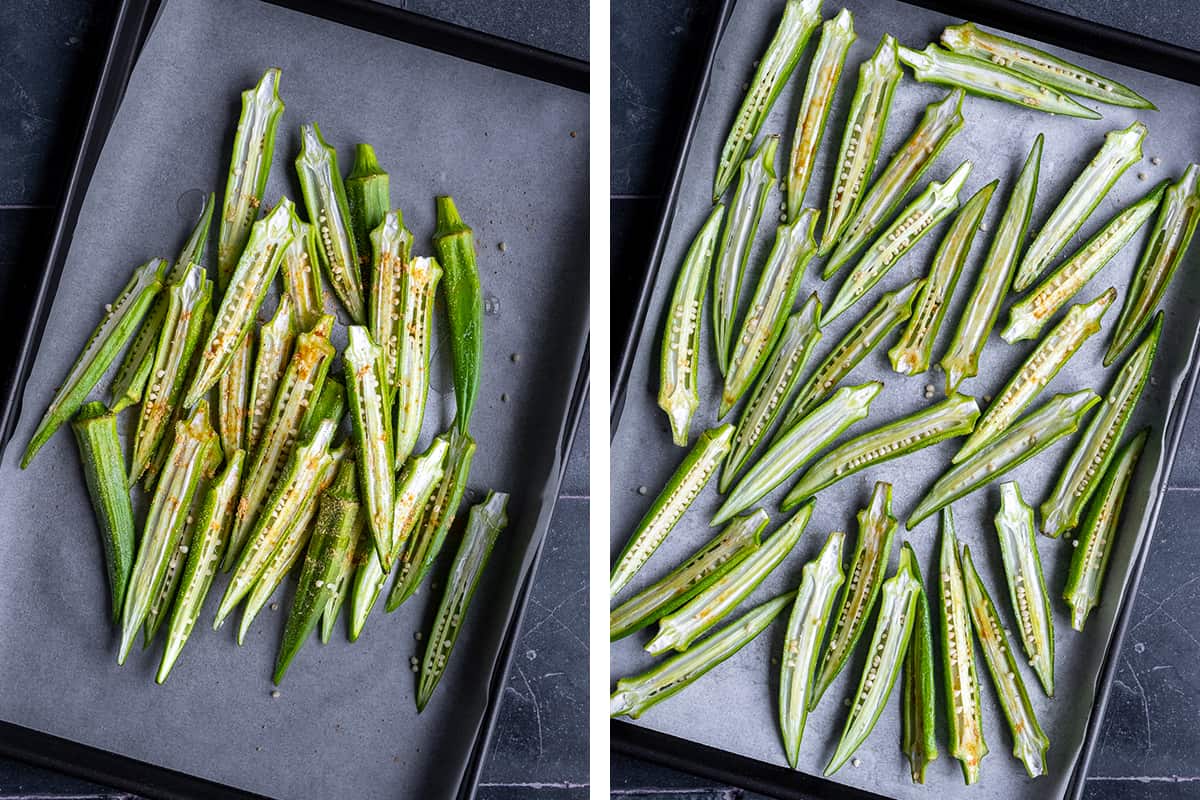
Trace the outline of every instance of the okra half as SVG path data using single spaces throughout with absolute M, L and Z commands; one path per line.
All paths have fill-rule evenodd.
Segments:
M 952 508 L 948 506 L 942 510 L 939 570 L 943 681 L 949 733 L 949 754 L 960 762 L 965 784 L 972 785 L 978 781 L 981 761 L 989 752 L 984 736 L 980 699 L 980 688 L 976 672 L 972 628 L 968 599 L 955 531 Z
M 299 219 L 293 204 L 289 209 L 289 229 L 293 237 L 284 252 L 281 268 L 284 290 L 291 299 L 295 314 L 297 327 L 301 330 L 310 330 L 324 313 L 324 294 L 317 251 L 315 226 Z
M 364 326 L 349 326 L 348 343 L 343 355 L 345 378 L 357 449 L 357 465 L 366 521 L 378 556 L 385 560 L 395 544 L 391 540 L 393 531 L 392 518 L 394 499 L 394 468 L 390 419 L 381 372 L 381 352 Z
M 1001 507 L 994 519 L 999 541 L 1011 603 L 1024 651 L 1047 695 L 1053 698 L 1054 688 L 1054 628 L 1049 596 L 1046 590 L 1040 557 L 1036 546 L 1033 509 L 1026 504 L 1015 480 L 1001 483 Z
M 462 219 L 451 197 L 441 196 L 436 199 L 437 222 L 432 242 L 443 272 L 443 290 L 449 327 L 455 391 L 456 411 L 455 424 L 460 435 L 467 433 L 478 392 L 482 366 L 483 340 L 483 303 L 473 231 Z
M 225 371 L 221 373 L 217 383 L 217 407 L 218 431 L 223 452 L 231 453 L 239 449 L 247 450 L 247 424 L 250 407 L 249 403 L 250 385 L 253 378 L 254 356 L 253 336 L 248 333 L 237 347 Z
M 290 297 L 284 293 L 280 298 L 276 311 L 271 320 L 259 328 L 253 373 L 251 378 L 246 423 L 246 449 L 251 452 L 255 449 L 265 427 L 279 383 L 287 369 L 296 333 L 295 320 Z
M 392 210 L 385 214 L 382 222 L 368 234 L 373 266 L 371 288 L 368 299 L 368 315 L 371 338 L 382 349 L 382 375 L 389 394 L 400 371 L 399 364 L 400 343 L 403 335 L 402 310 L 405 268 L 411 257 L 412 233 L 405 227 L 400 210 Z
M 929 607 L 930 600 L 915 557 L 911 561 L 913 575 L 919 584 L 912 633 L 904 658 L 901 709 L 901 747 L 909 762 L 913 783 L 924 784 L 927 765 L 938 758 L 936 727 L 936 699 L 932 627 Z M 911 546 L 906 542 L 902 547 L 902 554 L 911 553 Z
M 444 271 L 435 258 L 417 257 L 409 260 L 404 271 L 404 289 L 401 305 L 401 332 L 397 357 L 398 371 L 392 379 L 396 416 L 394 435 L 395 463 L 400 465 L 412 453 L 421 432 L 430 383 L 430 360 L 433 344 L 433 317 L 437 285 Z

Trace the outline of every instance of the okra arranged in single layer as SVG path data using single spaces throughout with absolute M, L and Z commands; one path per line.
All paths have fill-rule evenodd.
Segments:
M 1140 200 L 1117 214 L 1040 284 L 1010 308 L 1007 325 L 1000 336 L 1010 343 L 1039 336 L 1045 323 L 1082 289 L 1114 256 L 1118 254 L 1149 218 L 1159 204 L 1163 188 L 1161 184 Z
M 945 28 L 941 36 L 941 43 L 953 51 L 993 63 L 1031 78 L 1036 82 L 1070 94 L 1114 105 L 1150 109 L 1156 108 L 1151 102 L 1125 86 L 1024 43 L 983 31 L 970 22 Z
M 360 142 L 355 148 L 355 156 L 351 170 L 344 183 L 352 232 L 361 267 L 369 266 L 372 251 L 370 235 L 382 222 L 390 207 L 389 186 L 389 175 L 380 167 L 373 146 Z
M 284 291 L 291 298 L 298 330 L 310 330 L 324 313 L 324 294 L 316 246 L 316 231 L 314 226 L 299 219 L 293 204 L 290 208 L 289 229 L 293 237 L 284 252 L 281 268 Z
M 1135 340 L 1148 323 L 1189 246 L 1200 217 L 1200 165 L 1192 163 L 1188 166 L 1179 180 L 1166 189 L 1163 201 L 1134 274 L 1109 348 L 1104 359 L 1104 365 L 1108 367 Z
M 728 496 L 710 524 L 718 525 L 755 504 L 855 423 L 867 417 L 871 404 L 883 388 L 881 382 L 869 382 L 857 386 L 841 388 L 831 397 L 782 434 L 754 464 Z
M 876 602 L 892 550 L 892 542 L 899 523 L 891 513 L 892 485 L 884 482 L 876 482 L 868 507 L 857 512 L 858 538 L 838 610 L 833 618 L 832 630 L 807 702 L 810 711 L 815 709 L 822 696 L 845 665 L 864 629 Z
M 918 81 L 960 88 L 971 94 L 1018 105 L 1033 110 L 1088 119 L 1099 119 L 1100 115 L 1067 95 L 998 64 L 953 52 L 931 43 L 922 52 L 903 47 L 898 48 L 898 59 L 909 67 Z
M 1011 469 L 1036 456 L 1062 438 L 1070 435 L 1076 431 L 1082 418 L 1100 399 L 1092 390 L 1083 390 L 1073 393 L 1056 395 L 1038 409 L 1026 415 L 1005 430 L 974 454 L 947 469 L 926 494 L 907 520 L 907 529 L 911 529 L 926 517 L 1004 474 Z
M 709 480 L 729 450 L 733 432 L 733 425 L 726 424 L 704 432 L 676 470 L 641 520 L 617 559 L 610 577 L 610 596 L 616 596 L 642 567 L 666 537 Z
M 765 137 L 758 151 L 741 165 L 736 190 L 729 207 L 716 256 L 713 283 L 713 300 L 712 319 L 718 366 L 722 376 L 727 374 L 731 338 L 737 315 L 743 275 L 754 238 L 764 211 L 770 190 L 776 179 L 775 158 L 779 142 L 778 134 Z
M 833 301 L 823 314 L 822 325 L 833 321 L 860 299 L 918 242 L 939 222 L 959 208 L 958 193 L 971 171 L 972 163 L 968 161 L 960 165 L 944 183 L 931 182 L 921 194 L 911 202 L 870 247 L 844 281 Z
M 357 464 L 365 517 L 378 557 L 384 561 L 396 545 L 393 541 L 394 469 L 390 416 L 381 374 L 381 350 L 372 340 L 365 327 L 355 325 L 348 328 L 348 343 L 343 354 L 345 379 L 357 450 Z
M 471 508 L 463 538 L 450 571 L 440 605 L 427 641 L 417 692 L 417 711 L 423 711 L 442 677 L 463 624 L 472 598 L 497 538 L 509 521 L 505 512 L 509 495 L 490 491 L 482 503 Z
M 287 369 L 296 332 L 292 303 L 288 295 L 284 294 L 280 298 L 275 314 L 269 322 L 259 328 L 254 368 L 251 380 L 247 410 L 246 435 L 247 450 L 252 452 L 256 447 L 264 429 L 279 383 Z
M 371 287 L 368 299 L 368 316 L 371 339 L 382 349 L 382 378 L 390 397 L 399 371 L 399 355 L 403 333 L 401 305 L 404 299 L 404 278 L 406 266 L 411 259 L 412 233 L 405 227 L 400 210 L 386 212 L 382 222 L 369 233 L 370 252 L 372 256 Z
M 1046 773 L 1045 755 L 1050 742 L 1039 726 L 1002 623 L 988 594 L 973 564 L 968 545 L 963 545 L 961 560 L 973 626 L 977 636 L 1003 711 L 1013 737 L 1013 755 L 1022 762 L 1029 776 L 1035 778 Z
M 802 210 L 805 195 L 812 176 L 818 148 L 822 140 L 835 93 L 849 48 L 856 39 L 852 13 L 843 8 L 837 15 L 824 23 L 808 74 L 793 137 L 793 144 L 786 178 L 787 194 L 786 202 L 787 220 L 794 221 Z
M 1071 625 L 1074 630 L 1082 631 L 1090 610 L 1099 605 L 1102 586 L 1120 520 L 1124 499 L 1149 433 L 1149 428 L 1140 431 L 1122 448 L 1105 473 L 1102 482 L 1093 496 L 1076 543 L 1065 588 L 1062 596 L 1071 611 Z
M 733 437 L 732 448 L 720 475 L 719 490 L 725 493 L 773 423 L 807 363 L 814 347 L 821 337 L 819 323 L 821 304 L 815 292 L 799 310 L 790 315 L 778 342 L 757 382 L 743 410 Z
M 433 346 L 433 316 L 437 287 L 443 271 L 436 259 L 429 257 L 414 257 L 405 265 L 403 294 L 401 300 L 401 328 L 397 355 L 398 371 L 393 378 L 392 384 L 396 413 L 394 437 L 394 463 L 401 464 L 412 453 L 421 432 L 430 383 L 430 359 Z
M 953 338 L 940 362 L 946 374 L 946 394 L 956 392 L 962 381 L 977 374 L 980 355 L 997 319 L 1002 302 L 1012 283 L 1036 196 L 1044 138 L 1039 133 L 1017 179 L 972 292 L 959 321 Z
M 840 480 L 865 468 L 913 453 L 947 439 L 966 435 L 972 430 L 979 415 L 978 405 L 972 397 L 954 394 L 939 403 L 854 438 L 834 448 L 812 465 L 784 499 L 782 508 L 786 510 Z
M 939 567 L 942 667 L 949 736 L 949 754 L 960 762 L 965 784 L 972 785 L 978 781 L 981 761 L 989 752 L 984 736 L 980 700 L 980 688 L 976 673 L 971 619 L 951 507 L 942 509 Z
M 645 646 L 645 650 L 653 655 L 661 655 L 671 649 L 682 652 L 727 615 L 760 584 L 791 551 L 799 539 L 812 515 L 813 502 L 802 507 L 763 544 L 738 564 L 676 610 L 660 619 L 656 635 Z
M 1015 480 L 1001 483 L 1001 507 L 994 519 L 999 541 L 1012 608 L 1024 650 L 1047 695 L 1052 697 L 1054 690 L 1054 630 L 1049 596 L 1046 590 L 1040 557 L 1036 545 L 1033 509 L 1026 504 Z
M 878 233 L 898 205 L 937 158 L 946 145 L 961 129 L 964 121 L 961 111 L 963 91 L 953 91 L 941 100 L 928 104 L 919 124 L 891 158 L 877 180 L 870 187 L 825 266 L 823 277 L 829 279 Z
M 911 375 L 924 372 L 929 368 L 933 345 L 939 332 L 963 266 L 969 253 L 977 231 L 998 182 L 993 181 L 982 188 L 964 204 L 944 236 L 935 255 L 915 309 L 897 343 L 887 352 L 894 371 L 901 374 Z
M 246 450 L 250 385 L 253 378 L 254 352 L 252 335 L 247 334 L 237 348 L 225 371 L 219 376 L 217 406 L 218 430 L 223 452 L 233 452 L 239 449 Z
M 936 699 L 932 629 L 929 606 L 930 601 L 917 561 L 912 558 L 912 572 L 919 585 L 912 634 L 904 657 L 901 710 L 901 748 L 909 761 L 913 783 L 924 784 L 927 765 L 938 758 L 936 727 Z M 902 545 L 902 553 L 911 552 L 910 544 Z
M 38 451 L 63 423 L 69 420 L 82 408 L 91 390 L 112 364 L 117 355 L 137 330 L 161 287 L 167 264 L 163 259 L 154 259 L 136 268 L 127 283 L 113 302 L 105 306 L 105 314 L 90 336 L 82 351 L 61 383 L 33 434 L 21 459 L 21 469 L 26 468 Z
M 483 348 L 483 303 L 473 231 L 462 219 L 451 197 L 441 196 L 436 199 L 437 222 L 432 242 L 443 272 L 443 293 L 449 326 L 456 406 L 455 426 L 460 434 L 467 434 L 480 382 Z
M 610 639 L 614 641 L 629 635 L 655 622 L 683 605 L 709 587 L 759 549 L 761 533 L 769 521 L 768 513 L 757 508 L 754 512 L 735 518 L 729 525 L 662 579 L 643 590 L 610 612 Z
M 692 242 L 679 269 L 665 323 L 661 348 L 658 405 L 668 415 L 675 445 L 687 446 L 691 419 L 699 405 L 698 385 L 702 308 L 711 264 L 725 207 L 719 203 L 714 208 Z
M 828 208 L 818 251 L 821 256 L 828 254 L 838 242 L 851 221 L 873 172 L 880 147 L 884 138 L 893 95 L 902 73 L 897 58 L 897 44 L 893 36 L 885 34 L 872 57 L 860 66 L 857 86 L 851 104 L 849 115 L 843 132 L 828 202 Z
M 316 228 L 319 258 L 334 292 L 355 324 L 366 324 L 364 294 L 359 260 L 352 227 L 349 206 L 335 151 L 323 138 L 315 122 L 302 125 L 300 131 L 301 149 L 294 162 L 309 220 Z
M 831 775 L 841 767 L 867 738 L 886 704 L 901 669 L 914 625 L 921 585 L 915 570 L 916 558 L 909 543 L 902 545 L 897 573 L 883 583 L 878 615 L 868 652 L 868 657 L 836 750 L 824 771 L 824 775 Z
M 725 192 L 757 136 L 775 101 L 798 62 L 812 33 L 821 22 L 821 0 L 787 0 L 781 20 L 771 41 L 759 61 L 748 90 L 736 115 L 721 152 L 714 180 L 713 202 L 717 203 Z
M 1090 216 L 1124 172 L 1142 158 L 1142 142 L 1147 132 L 1145 125 L 1135 121 L 1127 129 L 1111 131 L 1105 135 L 1104 144 L 1078 176 L 1039 231 L 1023 257 L 1014 282 L 1014 288 L 1018 293 L 1030 287 Z
M 1091 302 L 1074 305 L 1059 323 L 1038 344 L 991 402 L 977 425 L 962 447 L 952 458 L 952 463 L 959 463 L 979 451 L 1008 427 L 1039 394 L 1088 339 L 1100 330 L 1101 320 L 1116 297 L 1116 287 L 1111 287 Z
M 818 656 L 835 596 L 845 577 L 842 567 L 842 553 L 845 535 L 838 530 L 830 534 L 818 556 L 805 564 L 790 615 L 784 641 L 781 667 L 779 708 L 780 724 L 786 757 L 793 768 L 797 766 L 799 753 Z
M 610 717 L 626 716 L 636 719 L 648 709 L 682 690 L 730 657 L 755 638 L 786 608 L 792 604 L 796 593 L 792 591 L 777 596 L 754 608 L 716 633 L 702 640 L 685 651 L 662 660 L 641 674 L 618 680 L 610 701 Z
M 1059 473 L 1055 487 L 1040 508 L 1042 519 L 1041 531 L 1052 537 L 1057 537 L 1077 525 L 1092 494 L 1105 474 L 1148 380 L 1155 357 L 1162 330 L 1163 318 L 1160 312 L 1151 331 L 1120 369 L 1110 390 Z

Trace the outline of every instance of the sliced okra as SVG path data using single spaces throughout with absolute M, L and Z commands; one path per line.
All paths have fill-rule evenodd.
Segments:
M 195 531 L 194 516 L 189 512 L 181 535 L 168 559 L 162 580 L 149 608 L 144 627 L 144 647 L 149 647 L 153 642 L 158 630 L 169 615 L 186 566 L 187 555 L 191 547 Z M 196 497 L 201 496 L 199 488 Z
M 327 374 L 323 382 L 314 407 L 301 422 L 297 439 L 301 441 L 310 438 L 322 421 L 326 419 L 332 420 L 336 425 L 340 424 L 346 409 L 346 391 L 344 385 L 333 376 Z
M 357 450 L 357 465 L 365 519 L 379 559 L 386 559 L 396 543 L 392 542 L 395 474 L 390 416 L 381 368 L 382 360 L 381 349 L 374 343 L 365 327 L 352 324 L 348 330 L 348 343 L 343 353 L 345 379 Z
M 368 315 L 371 338 L 382 350 L 382 373 L 389 395 L 393 389 L 393 384 L 400 371 L 399 364 L 400 343 L 403 334 L 401 306 L 404 296 L 404 280 L 405 268 L 411 257 L 412 233 L 405 227 L 400 210 L 386 212 L 382 222 L 368 234 L 372 257 L 372 279 L 368 302 Z
M 913 783 L 924 784 L 927 765 L 938 758 L 936 727 L 936 699 L 932 629 L 928 594 L 917 563 L 914 557 L 911 561 L 913 575 L 919 584 L 912 634 L 904 657 L 901 710 L 901 748 L 909 761 Z M 906 542 L 902 547 L 902 554 L 911 553 L 911 547 Z
M 254 368 L 250 384 L 246 429 L 247 451 L 254 451 L 263 432 L 279 383 L 287 369 L 296 333 L 292 302 L 287 294 L 280 297 L 276 312 L 269 322 L 259 328 Z
M 248 334 L 238 346 L 228 366 L 218 380 L 218 400 L 217 407 L 218 429 L 223 451 L 231 453 L 239 449 L 246 450 L 247 440 L 246 426 L 248 417 L 250 385 L 253 377 L 254 349 L 252 336 Z
M 954 526 L 952 508 L 948 506 L 942 510 L 939 568 L 942 656 L 945 700 L 949 733 L 949 754 L 960 762 L 965 784 L 972 785 L 978 781 L 981 762 L 989 751 L 984 737 L 980 698 L 980 688 L 976 672 L 972 629 L 966 589 Z
M 413 451 L 421 431 L 430 382 L 430 360 L 433 344 L 433 316 L 437 286 L 443 271 L 437 260 L 430 257 L 417 257 L 409 260 L 405 266 L 401 307 L 401 329 L 397 355 L 398 369 L 392 380 L 394 400 L 397 407 L 394 435 L 394 464 L 402 464 Z
M 1017 620 L 1020 637 L 1025 653 L 1047 695 L 1053 698 L 1054 678 L 1054 628 L 1049 596 L 1045 587 L 1041 562 L 1035 541 L 1034 510 L 1026 504 L 1015 480 L 1001 483 L 1001 507 L 994 520 L 999 540 L 1013 613 Z
M 355 148 L 355 158 L 350 172 L 345 179 L 344 185 L 352 231 L 361 268 L 369 266 L 371 257 L 370 233 L 382 223 L 390 205 L 389 186 L 389 174 L 380 168 L 373 146 L 360 142 Z
M 281 271 L 285 293 L 292 299 L 298 330 L 310 330 L 324 313 L 324 294 L 316 246 L 316 231 L 314 226 L 299 219 L 293 206 L 290 207 L 289 226 L 293 238 L 284 251 Z

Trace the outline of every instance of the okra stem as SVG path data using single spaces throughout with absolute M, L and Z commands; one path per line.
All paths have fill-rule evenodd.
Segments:
M 246 430 L 246 449 L 251 452 L 255 449 L 264 429 L 279 383 L 287 369 L 296 332 L 291 300 L 285 293 L 280 298 L 275 314 L 270 321 L 259 328 L 254 370 L 250 385 Z
M 904 659 L 902 691 L 902 724 L 901 747 L 909 761 L 913 783 L 924 784 L 927 765 L 938 758 L 936 727 L 936 699 L 932 629 L 929 606 L 929 598 L 916 559 L 911 558 L 912 572 L 918 587 L 912 634 Z M 902 547 L 902 553 L 911 552 L 910 546 L 906 542 Z
M 379 558 L 384 561 L 393 548 L 394 465 L 390 417 L 380 369 L 382 360 L 380 348 L 374 343 L 365 327 L 354 325 L 348 329 L 348 343 L 343 354 L 344 371 L 358 455 L 356 461 L 359 474 L 359 483 L 366 521 Z
M 978 781 L 981 762 L 989 752 L 984 736 L 980 700 L 980 688 L 976 673 L 972 629 L 966 589 L 955 532 L 952 508 L 948 506 L 942 510 L 939 570 L 943 678 L 949 733 L 949 754 L 960 762 L 965 784 L 972 785 Z
M 462 219 L 452 198 L 440 195 L 436 200 L 437 223 L 433 239 L 437 259 L 444 272 L 442 286 L 450 332 L 456 407 L 455 426 L 461 436 L 468 433 L 470 419 L 476 400 L 481 377 L 483 346 L 483 302 L 473 230 Z
M 418 257 L 409 260 L 405 267 L 403 293 L 401 307 L 401 330 L 398 353 L 398 370 L 392 379 L 397 410 L 394 437 L 394 464 L 401 464 L 412 452 L 420 435 L 429 388 L 430 357 L 433 343 L 433 316 L 437 285 L 444 271 L 434 258 Z
M 1034 510 L 1026 504 L 1015 480 L 1001 483 L 1001 507 L 994 520 L 999 540 L 1013 613 L 1017 620 L 1020 637 L 1026 655 L 1048 696 L 1053 697 L 1054 677 L 1054 629 L 1049 596 L 1046 592 L 1041 563 L 1035 541 Z

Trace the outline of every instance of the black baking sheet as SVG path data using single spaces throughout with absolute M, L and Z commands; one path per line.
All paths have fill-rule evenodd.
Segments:
M 30 377 L 13 441 L 0 466 L 0 683 L 0 720 L 241 790 L 279 797 L 452 797 L 476 770 L 526 583 L 553 508 L 563 459 L 581 403 L 587 323 L 587 96 L 576 91 L 256 0 L 165 0 L 138 61 L 86 192 Z M 223 581 L 219 580 L 190 642 L 165 687 L 153 684 L 158 647 L 117 668 L 98 541 L 70 433 L 60 431 L 23 473 L 16 462 L 37 418 L 107 302 L 124 283 L 132 266 L 152 256 L 173 257 L 206 192 L 223 188 L 240 93 L 269 66 L 282 67 L 285 105 L 266 200 L 300 196 L 292 169 L 300 123 L 317 120 L 347 167 L 356 141 L 374 143 L 420 254 L 430 252 L 435 194 L 451 193 L 476 233 L 486 304 L 484 378 L 472 429 L 479 445 L 469 486 L 476 501 L 487 487 L 510 491 L 509 526 L 498 545 L 442 685 L 424 714 L 416 715 L 410 657 L 422 653 L 414 634 L 427 627 L 438 597 L 429 587 L 391 616 L 377 608 L 358 643 L 350 647 L 340 629 L 331 645 L 308 644 L 273 699 L 269 677 L 292 587 L 277 594 L 278 610 L 263 610 L 240 649 L 229 625 L 214 633 L 209 624 Z M 440 330 L 423 441 L 447 427 L 454 412 L 444 335 Z M 129 787 L 136 765 L 119 760 L 90 774 Z M 149 794 L 212 796 L 186 781 L 178 790 L 151 781 L 139 788 Z
M 1072 544 L 1038 537 L 1049 590 L 1055 598 L 1057 698 L 1046 699 L 1030 670 L 1021 667 L 1039 717 L 1051 741 L 1048 776 L 1031 781 L 1010 754 L 1011 740 L 990 685 L 983 691 L 985 730 L 991 753 L 971 794 L 994 798 L 1047 798 L 1073 793 L 1083 784 L 1076 772 L 1105 683 L 1104 668 L 1115 638 L 1120 588 L 1138 575 L 1140 544 L 1148 539 L 1189 393 L 1179 391 L 1191 378 L 1200 291 L 1194 252 L 1186 260 L 1166 300 L 1166 331 L 1149 388 L 1129 431 L 1147 423 L 1155 426 L 1130 496 L 1102 607 L 1092 613 L 1083 636 L 1071 630 L 1060 596 Z M 685 451 L 671 445 L 665 415 L 656 407 L 661 320 L 679 261 L 709 209 L 713 169 L 728 126 L 784 4 L 775 0 L 745 0 L 733 6 L 714 58 L 710 84 L 693 126 L 657 273 L 650 283 L 646 320 L 630 353 L 628 381 L 614 396 L 612 549 L 617 552 Z M 1193 85 L 1077 54 L 1068 57 L 1134 87 L 1159 104 L 1159 113 L 1100 106 L 1105 119 L 1089 122 L 1049 116 L 974 97 L 964 103 L 965 126 L 923 180 L 943 180 L 965 158 L 976 164 L 960 199 L 997 177 L 1001 181 L 984 223 L 992 231 L 1036 133 L 1046 134 L 1039 195 L 1030 230 L 1036 230 L 1107 132 L 1141 118 L 1149 127 L 1142 161 L 1127 172 L 1069 247 L 1073 250 L 1119 209 L 1200 155 L 1200 90 Z M 619 747 L 735 777 L 742 767 L 757 788 L 796 792 L 800 783 L 833 789 L 828 783 L 789 780 L 778 733 L 776 694 L 782 624 L 776 625 L 733 658 L 682 693 L 647 712 L 641 719 L 613 726 Z M 902 521 L 943 469 L 957 444 L 944 444 L 858 474 L 821 493 L 810 528 L 795 550 L 743 607 L 795 586 L 803 563 L 815 555 L 830 529 L 856 530 L 853 513 L 865 504 L 874 480 L 894 482 L 894 512 Z M 854 0 L 824 7 L 826 19 L 844 5 L 854 13 L 858 40 L 851 49 L 806 204 L 825 210 L 829 177 L 860 63 L 872 53 L 883 33 L 890 32 L 904 45 L 919 49 L 958 19 L 895 0 Z M 912 785 L 899 745 L 898 701 L 895 696 L 858 756 L 860 767 L 846 766 L 832 779 L 844 788 L 891 797 L 917 797 L 962 786 L 957 763 L 946 753 L 944 709 L 939 718 L 942 757 L 929 768 L 926 788 Z M 969 544 L 1003 618 L 1012 624 L 993 525 L 999 491 L 993 486 L 954 504 L 960 539 Z M 944 377 L 940 370 L 908 379 L 892 372 L 886 358 L 887 341 L 850 375 L 848 384 L 878 378 L 886 384 L 868 419 L 849 432 L 848 437 L 922 407 L 927 383 L 942 397 Z M 799 769 L 818 776 L 835 747 L 862 663 L 863 646 L 807 723 Z M 712 534 L 706 523 L 719 504 L 714 487 L 708 487 L 636 581 L 640 587 L 659 577 Z M 824 335 L 810 368 L 880 295 L 925 272 L 945 222 Z M 1042 395 L 1091 387 L 1104 393 L 1115 371 L 1098 369 L 1118 309 L 1112 309 L 1104 325 Z M 945 95 L 947 89 L 916 83 L 908 72 L 897 89 L 879 167 L 908 134 L 926 104 Z M 980 397 L 996 392 L 1035 343 L 1006 344 L 995 333 L 984 352 L 980 376 L 965 383 L 963 391 Z M 1061 443 L 1013 473 L 1031 504 L 1041 503 L 1071 445 Z M 762 130 L 783 133 L 779 169 L 783 170 L 812 45 Z M 1111 284 L 1123 293 L 1145 237 L 1140 234 L 1076 299 L 1089 301 Z M 717 377 L 705 324 L 700 393 L 703 400 L 692 434 L 716 424 Z M 991 238 L 979 235 L 934 352 L 943 352 Z M 648 631 L 614 644 L 611 653 L 613 679 L 643 670 L 652 660 L 642 650 Z M 936 573 L 937 521 L 930 518 L 909 534 L 927 578 Z M 798 298 L 817 290 L 827 304 L 850 268 L 846 268 L 826 287 L 810 265 Z M 760 266 L 770 245 L 772 224 L 764 223 L 750 264 Z M 764 501 L 773 513 L 791 481 Z M 782 195 L 776 189 L 767 204 L 774 214 Z M 645 498 L 636 492 L 638 486 L 653 487 Z M 979 3 L 994 12 L 1003 3 Z

